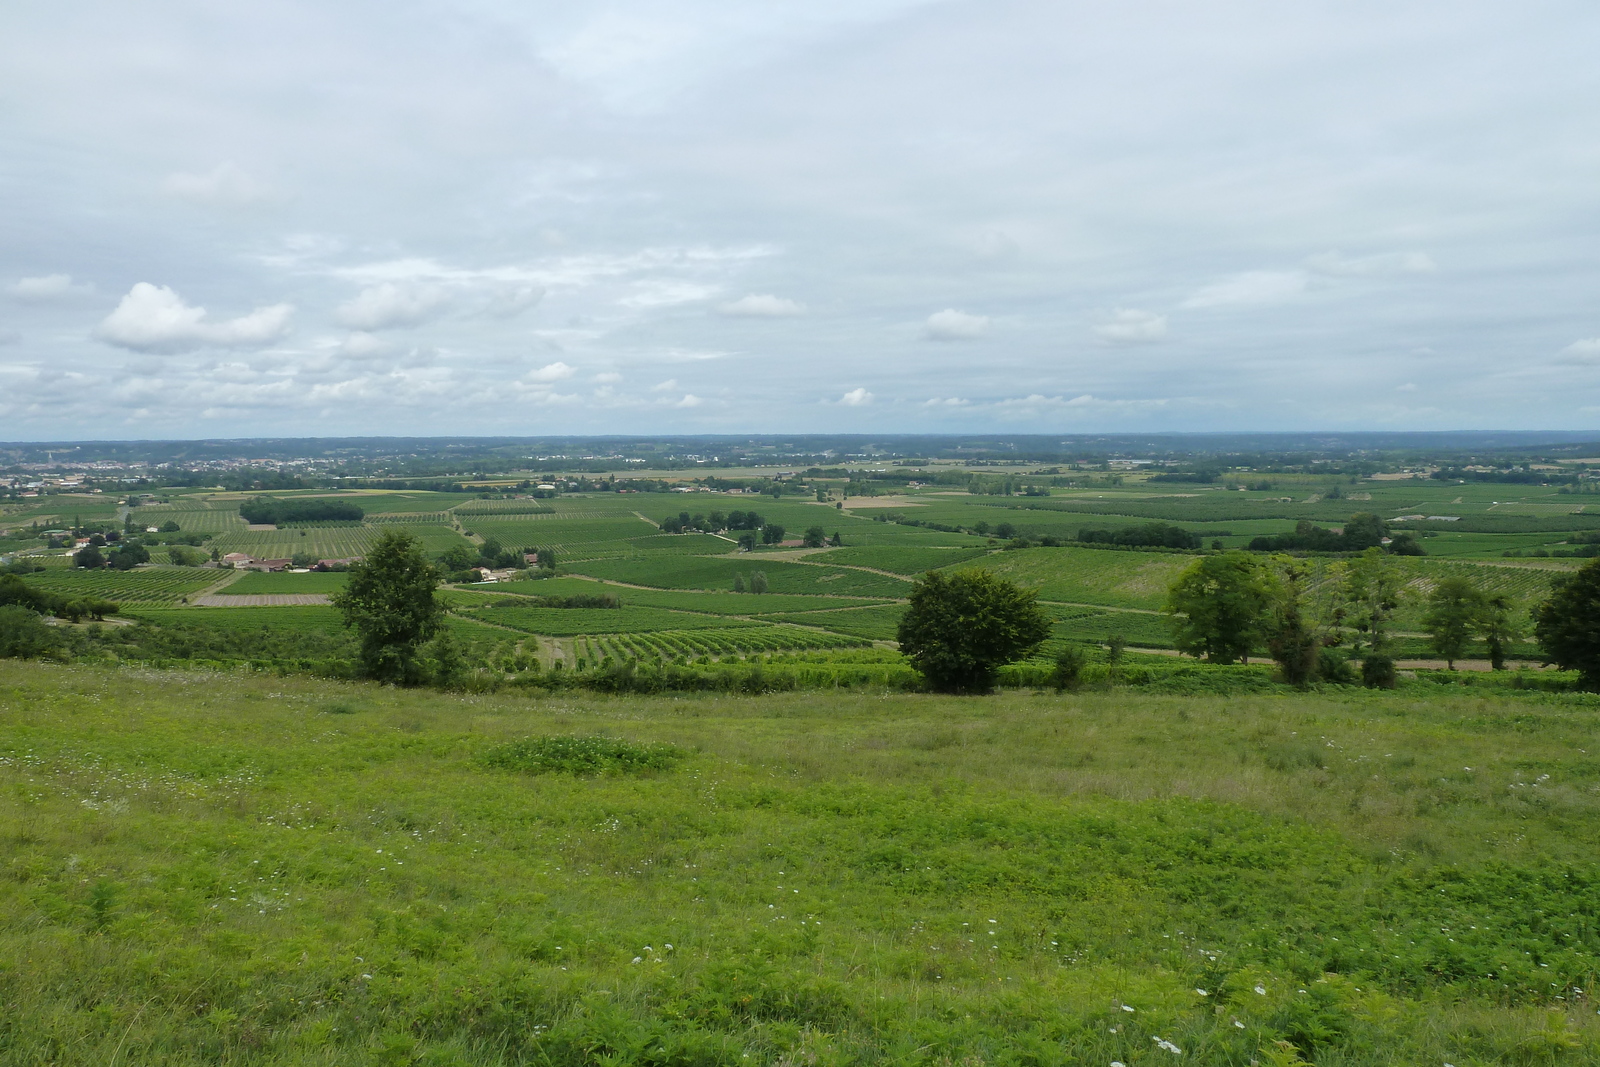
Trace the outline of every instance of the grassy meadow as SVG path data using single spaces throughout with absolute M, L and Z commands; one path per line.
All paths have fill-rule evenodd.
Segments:
M 11 1064 L 1290 1064 L 1588 1063 L 1600 1054 L 1600 1017 L 1590 999 L 1600 942 L 1600 738 L 1592 696 L 1403 690 L 1168 697 L 1124 689 L 951 698 L 864 691 L 672 698 L 439 694 L 262 674 L 142 671 L 0 661 L 0 1062 Z M 604 736 L 680 757 L 588 776 L 518 770 L 516 743 L 552 736 Z

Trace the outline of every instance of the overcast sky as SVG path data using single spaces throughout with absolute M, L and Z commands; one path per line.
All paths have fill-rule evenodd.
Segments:
M 0 439 L 382 434 L 1600 428 L 1600 7 L 1591 0 L 1400 2 L 913 0 L 451 0 L 14 2 L 0 8 Z

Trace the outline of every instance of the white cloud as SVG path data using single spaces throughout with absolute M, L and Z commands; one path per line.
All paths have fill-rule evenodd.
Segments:
M 504 288 L 492 294 L 485 308 L 485 313 L 498 318 L 511 318 L 537 305 L 544 298 L 546 291 L 542 286 L 527 285 Z
M 576 369 L 563 362 L 558 361 L 529 372 L 524 377 L 525 381 L 546 383 L 564 380 L 571 378 L 576 374 Z
M 678 383 L 676 379 L 667 379 L 651 387 L 653 392 L 669 392 L 678 390 Z
M 989 319 L 985 316 L 975 315 L 952 309 L 946 309 L 930 315 L 926 322 L 926 336 L 931 339 L 944 341 L 955 340 L 967 340 L 979 337 L 987 330 Z
M 622 381 L 624 376 L 619 373 L 615 372 L 603 372 L 593 376 L 592 381 L 599 383 L 615 384 Z
M 368 332 L 356 331 L 349 334 L 339 345 L 340 354 L 353 359 L 365 359 L 380 355 L 389 350 L 389 345 L 381 338 Z
M 704 300 L 716 294 L 719 287 L 693 282 L 670 279 L 654 279 L 638 283 L 634 292 L 617 301 L 621 306 L 637 310 L 646 310 L 661 307 L 667 307 Z
M 341 324 L 357 329 L 368 330 L 415 326 L 425 321 L 448 304 L 449 293 L 440 286 L 422 283 L 401 283 L 385 282 L 365 288 L 355 297 L 339 306 L 336 317 Z
M 691 408 L 701 406 L 704 402 L 702 399 L 692 394 L 685 394 L 674 406 L 678 408 Z
M 1223 281 L 1202 287 L 1181 304 L 1186 308 L 1204 308 L 1217 306 L 1267 304 L 1281 302 L 1299 295 L 1305 290 L 1308 279 L 1303 271 L 1252 271 L 1241 273 Z
M 858 387 L 843 394 L 838 403 L 848 406 L 864 406 L 870 404 L 873 399 L 873 394 L 862 387 Z
M 9 288 L 10 294 L 17 299 L 29 302 L 43 302 L 91 292 L 93 286 L 74 284 L 72 277 L 64 272 L 36 277 L 27 277 L 20 279 Z
M 176 172 L 168 175 L 162 182 L 162 190 L 168 194 L 199 203 L 217 206 L 245 206 L 262 202 L 272 198 L 272 190 L 265 184 L 252 177 L 231 161 L 225 161 L 209 171 L 201 173 Z
M 188 306 L 173 289 L 142 282 L 134 285 L 118 306 L 97 328 L 94 335 L 100 340 L 134 350 L 156 352 L 179 352 L 208 346 L 223 347 L 259 347 L 277 340 L 286 333 L 293 308 L 285 303 L 258 308 L 247 315 L 219 322 L 208 322 L 205 308 Z
M 751 294 L 731 302 L 721 305 L 718 309 L 721 314 L 732 317 L 763 317 L 770 318 L 793 317 L 803 314 L 805 310 L 803 305 L 793 300 L 769 294 Z
M 1335 250 L 1308 257 L 1306 261 L 1308 268 L 1318 273 L 1338 277 L 1374 277 L 1432 273 L 1438 269 L 1431 257 L 1424 253 L 1414 252 L 1406 253 L 1398 252 L 1349 257 Z
M 1600 337 L 1585 339 L 1580 339 L 1565 347 L 1557 361 L 1564 364 L 1585 365 L 1600 363 Z
M 1396 387 L 1396 391 L 1405 392 L 1415 392 L 1418 388 L 1415 383 L 1407 382 Z
M 940 398 L 935 397 L 925 401 L 923 406 L 931 408 L 938 407 L 952 407 L 967 406 L 970 402 L 966 399 L 958 397 Z
M 1094 327 L 1094 333 L 1102 341 L 1113 344 L 1137 344 L 1158 342 L 1167 336 L 1167 320 L 1165 316 L 1137 309 L 1117 309 L 1110 321 Z

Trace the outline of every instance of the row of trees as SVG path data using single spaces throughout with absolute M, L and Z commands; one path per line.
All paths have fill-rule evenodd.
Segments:
M 150 561 L 150 554 L 147 548 L 137 540 L 126 539 L 106 551 L 91 543 L 73 554 L 74 567 L 89 569 L 98 569 L 109 566 L 118 570 L 128 570 Z
M 1077 537 L 1078 542 L 1091 544 L 1098 543 L 1138 547 L 1162 547 L 1178 549 L 1198 549 L 1202 547 L 1202 539 L 1198 534 L 1169 524 L 1156 522 L 1114 530 L 1092 529 L 1079 529 Z
M 1392 622 L 1405 594 L 1406 578 L 1378 548 L 1370 548 L 1354 559 L 1333 564 L 1314 582 L 1310 563 L 1282 555 L 1264 559 L 1236 551 L 1203 557 L 1187 568 L 1169 590 L 1167 609 L 1173 618 L 1175 643 L 1181 650 L 1217 663 L 1247 662 L 1254 649 L 1265 648 L 1292 684 L 1303 685 L 1319 677 L 1344 681 L 1349 659 L 1333 650 L 1343 645 L 1362 662 L 1362 679 L 1372 685 L 1393 685 L 1394 669 L 1390 651 Z M 1510 645 L 1524 633 L 1510 598 L 1485 591 L 1459 574 L 1438 580 L 1429 594 L 1422 622 L 1434 650 L 1452 669 L 1474 640 L 1484 641 L 1493 669 L 1504 669 Z M 1555 583 L 1551 597 L 1533 612 L 1534 632 L 1548 661 L 1579 672 L 1586 687 L 1600 687 L 1600 560 Z
M 14 574 L 0 574 L 0 607 L 12 607 L 27 611 L 39 617 L 50 616 L 68 619 L 75 623 L 87 618 L 98 621 L 119 611 L 119 604 L 94 597 L 67 597 L 30 585 Z
M 1251 551 L 1281 552 L 1298 551 L 1334 552 L 1360 552 L 1382 546 L 1392 555 L 1421 555 L 1426 554 L 1411 532 L 1401 532 L 1390 538 L 1387 524 L 1377 515 L 1370 513 L 1356 513 L 1350 517 L 1340 531 L 1317 526 L 1307 520 L 1299 520 L 1293 533 L 1256 537 L 1247 545 Z
M 257 497 L 240 505 L 240 515 L 248 523 L 260 525 L 269 524 L 280 526 L 303 522 L 362 522 L 365 510 L 352 501 L 321 497 L 279 498 Z
M 742 574 L 735 574 L 733 585 L 733 591 L 737 593 L 749 592 L 755 594 L 765 594 L 769 589 L 767 577 L 763 571 L 756 571 L 749 576 L 748 585 Z
M 708 515 L 684 513 L 661 520 L 659 526 L 663 532 L 676 534 L 689 532 L 716 533 L 743 531 L 737 539 L 738 544 L 747 551 L 753 549 L 758 542 L 765 545 L 781 544 L 787 532 L 783 525 L 767 522 L 758 512 L 737 510 L 725 515 L 715 510 Z M 844 542 L 837 531 L 830 538 L 823 526 L 815 525 L 808 528 L 803 535 L 804 547 L 840 546 Z
M 765 519 L 755 511 L 734 510 L 726 515 L 719 511 L 712 511 L 709 515 L 697 514 L 691 515 L 687 510 L 662 520 L 659 525 L 663 532 L 672 533 L 694 532 L 715 533 L 744 530 L 755 531 L 767 526 Z

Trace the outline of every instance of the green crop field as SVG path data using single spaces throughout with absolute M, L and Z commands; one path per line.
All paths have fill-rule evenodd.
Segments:
M 609 581 L 666 588 L 731 590 L 735 575 L 741 575 L 748 584 L 749 577 L 758 570 L 766 575 L 771 592 L 798 594 L 834 594 L 857 597 L 904 597 L 910 590 L 910 581 L 869 572 L 769 559 L 756 552 L 732 557 L 684 557 L 631 560 L 606 560 L 577 564 L 572 569 L 585 575 Z
M 365 524 L 375 526 L 451 526 L 454 520 L 452 513 L 447 511 L 433 512 L 400 512 L 369 514 L 364 519 Z
M 768 614 L 781 611 L 804 611 L 837 608 L 851 604 L 867 606 L 884 602 L 875 599 L 846 600 L 842 598 L 778 594 L 684 592 L 604 585 L 591 581 L 558 578 L 553 580 L 500 583 L 482 588 L 498 593 L 514 593 L 538 596 L 615 595 L 629 606 L 647 606 L 724 615 L 745 615 Z
M 582 638 L 596 663 L 607 657 L 613 661 L 736 656 L 764 653 L 855 648 L 866 643 L 855 637 L 781 625 L 753 625 L 748 627 L 607 634 Z
M 525 516 L 470 518 L 458 516 L 464 531 L 486 538 L 492 537 L 507 545 L 526 546 L 553 543 L 570 551 L 581 545 L 599 543 L 625 542 L 630 539 L 658 533 L 654 526 L 631 516 L 619 516 L 607 519 L 570 519 L 564 516 L 531 515 Z
M 361 556 L 382 531 L 392 527 L 352 526 L 252 531 L 239 527 L 214 537 L 207 545 L 224 553 L 243 552 L 259 558 L 287 558 L 302 552 L 320 558 L 337 559 Z M 448 527 L 425 524 L 413 527 L 401 527 L 414 536 L 430 554 L 438 554 L 458 545 L 467 546 L 467 541 Z
M 1129 646 L 1166 649 L 1173 647 L 1172 627 L 1168 616 L 1138 612 L 1060 609 L 1061 613 L 1052 628 L 1052 641 L 1090 642 L 1097 645 L 1105 643 L 1113 636 L 1120 635 Z M 1054 646 L 1047 645 L 1043 652 L 1047 656 Z
M 264 630 L 278 630 L 329 635 L 346 633 L 340 614 L 334 608 L 325 606 L 282 606 L 278 607 L 225 607 L 179 608 L 139 607 L 122 613 L 132 618 L 159 625 L 174 624 L 237 632 Z
M 542 501 L 530 499 L 513 499 L 509 500 L 493 499 L 470 499 L 457 504 L 451 509 L 455 516 L 463 521 L 481 516 L 533 515 L 549 515 L 558 513 L 556 507 Z
M 605 633 L 621 633 L 751 626 L 760 624 L 736 618 L 673 611 L 650 607 L 624 607 L 620 609 L 565 609 L 522 606 L 508 599 L 502 603 L 472 610 L 474 617 L 484 621 L 532 633 L 556 636 Z
M 766 616 L 774 620 L 818 627 L 874 641 L 895 641 L 898 624 L 906 609 L 903 605 L 886 605 L 884 606 L 854 609 L 780 613 Z
M 36 522 L 46 528 L 64 527 L 76 521 L 89 522 L 95 521 L 104 522 L 115 518 L 118 507 L 115 496 L 62 494 L 33 500 L 24 500 L 6 504 L 0 511 L 0 524 L 7 528 L 29 525 Z
M 347 582 L 348 574 L 339 572 L 319 573 L 304 573 L 247 571 L 232 583 L 218 591 L 220 595 L 228 596 L 331 593 L 343 588 Z
M 7 844 L 0 888 L 0 1059 L 17 1064 L 928 1064 L 1583 1064 L 1600 1056 L 1600 1021 L 1588 997 L 1599 952 L 1600 847 L 1593 707 L 1575 698 L 1438 693 L 1163 697 L 1131 692 L 955 698 L 816 691 L 755 697 L 452 696 L 292 677 L 111 670 L 0 662 L 0 829 Z M 644 774 L 532 774 L 489 759 L 511 742 L 575 734 L 674 747 L 681 758 Z
M 833 549 L 816 557 L 818 561 L 836 565 L 863 567 L 909 576 L 974 559 L 988 554 L 991 550 L 986 547 L 933 547 L 873 545 Z
M 183 532 L 213 534 L 231 531 L 243 531 L 247 525 L 238 513 L 237 505 L 210 507 L 201 502 L 179 499 L 170 504 L 142 505 L 131 510 L 130 516 L 138 526 L 158 526 L 175 521 Z
M 126 604 L 172 604 L 215 583 L 225 575 L 211 569 L 150 566 L 127 571 L 54 568 L 28 575 L 25 580 L 28 584 L 69 597 L 94 597 Z
M 1181 554 L 1072 548 L 1035 548 L 1003 552 L 965 565 L 956 569 L 984 569 L 1028 588 L 1036 589 L 1043 600 L 1159 610 L 1164 606 L 1168 587 L 1196 557 Z

